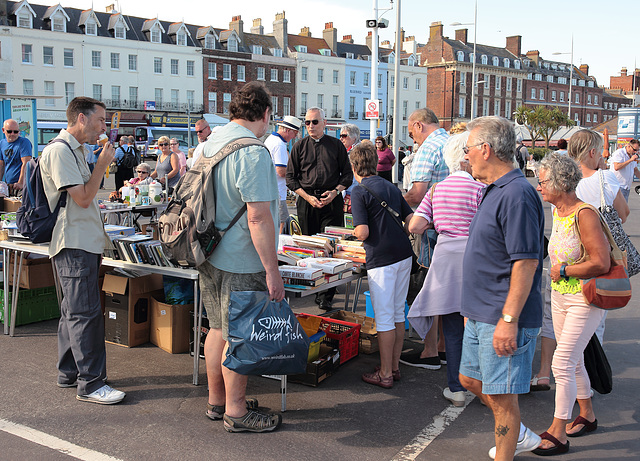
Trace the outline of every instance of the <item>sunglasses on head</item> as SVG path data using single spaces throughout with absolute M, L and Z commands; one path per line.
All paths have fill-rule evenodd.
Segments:
M 315 119 L 313 120 L 305 120 L 305 125 L 309 126 L 310 124 L 317 125 L 318 125 L 319 121 L 320 120 Z
M 21 131 L 17 130 L 5 130 L 6 133 L 11 134 L 17 134 Z
M 157 145 L 162 146 L 167 146 L 170 144 L 166 143 L 160 143 Z

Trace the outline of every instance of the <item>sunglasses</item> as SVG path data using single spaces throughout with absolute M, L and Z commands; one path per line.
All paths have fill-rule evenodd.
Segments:
M 160 143 L 157 145 L 162 146 L 167 146 L 170 144 L 166 143 Z
M 199 134 L 203 133 L 203 132 L 207 130 L 205 129 L 201 130 L 196 130 L 196 133 Z
M 149 174 L 149 172 L 141 170 L 136 170 L 137 173 Z
M 305 125 L 308 126 L 312 124 L 314 125 L 318 125 L 319 121 L 320 120 L 315 119 L 313 120 L 305 120 Z
M 11 134 L 17 134 L 21 132 L 18 130 L 4 130 L 6 133 Z
M 178 143 L 170 143 L 170 145 L 175 146 L 173 145 L 178 145 Z
M 346 138 L 350 136 L 347 134 L 340 134 L 340 138 Z

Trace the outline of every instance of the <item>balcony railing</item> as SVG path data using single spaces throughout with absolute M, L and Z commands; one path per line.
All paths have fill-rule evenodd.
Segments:
M 341 112 L 340 110 L 332 110 L 331 113 L 331 118 L 340 118 L 342 117 Z
M 185 103 L 163 102 L 157 102 L 155 106 L 155 111 L 168 111 L 186 113 L 188 108 L 193 113 L 204 113 L 204 105 L 202 104 Z M 136 110 L 145 110 L 145 101 L 137 100 L 115 99 L 103 99 L 103 101 L 109 110 L 117 109 Z
M 358 112 L 349 112 L 349 119 L 353 120 L 357 120 L 358 118 Z

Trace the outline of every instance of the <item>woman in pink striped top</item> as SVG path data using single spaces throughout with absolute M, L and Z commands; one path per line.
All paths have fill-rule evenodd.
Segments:
M 448 387 L 444 389 L 443 396 L 457 406 L 463 406 L 465 402 L 464 389 L 458 379 L 464 329 L 464 320 L 460 313 L 462 287 L 462 261 L 469 233 L 469 227 L 479 205 L 485 185 L 474 180 L 470 173 L 470 165 L 464 158 L 463 148 L 468 138 L 468 131 L 451 137 L 445 146 L 444 157 L 450 172 L 449 176 L 429 190 L 414 214 L 409 226 L 411 232 L 422 234 L 428 227 L 433 227 L 439 233 L 432 260 L 424 285 L 411 307 L 408 316 L 409 321 L 419 335 L 424 338 L 428 332 L 434 316 L 441 315 L 447 356 L 447 369 Z

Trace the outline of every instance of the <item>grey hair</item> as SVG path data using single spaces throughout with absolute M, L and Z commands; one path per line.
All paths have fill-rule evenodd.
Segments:
M 409 120 L 414 121 L 418 121 L 426 125 L 433 124 L 439 125 L 439 121 L 437 116 L 435 114 L 430 108 L 423 108 L 417 109 L 410 115 Z
M 360 141 L 360 129 L 354 124 L 345 124 L 341 126 L 341 132 L 343 129 L 347 133 L 350 138 L 354 139 L 354 143 L 356 143 Z
M 485 116 L 474 119 L 466 125 L 469 132 L 477 129 L 475 143 L 488 143 L 493 149 L 495 154 L 498 159 L 505 163 L 512 164 L 514 160 L 515 149 L 516 145 L 516 136 L 513 124 L 507 119 L 497 116 Z
M 142 168 L 140 169 L 147 170 L 145 171 L 149 173 L 152 171 L 150 165 L 147 163 L 145 162 L 138 164 L 137 168 Z
M 548 182 L 547 188 L 554 190 L 556 192 L 564 192 L 566 193 L 575 191 L 579 182 L 582 178 L 582 172 L 577 162 L 573 159 L 566 155 L 560 154 L 554 152 L 545 156 L 540 165 L 540 171 L 545 171 Z
M 455 134 L 449 137 L 444 147 L 444 160 L 450 172 L 453 173 L 461 170 L 461 162 L 465 162 L 465 155 L 463 149 L 466 144 L 469 134 L 468 130 L 461 133 Z
M 315 106 L 307 109 L 307 113 L 311 112 L 312 111 L 316 111 L 320 113 L 322 120 L 326 120 L 326 117 L 324 109 Z

